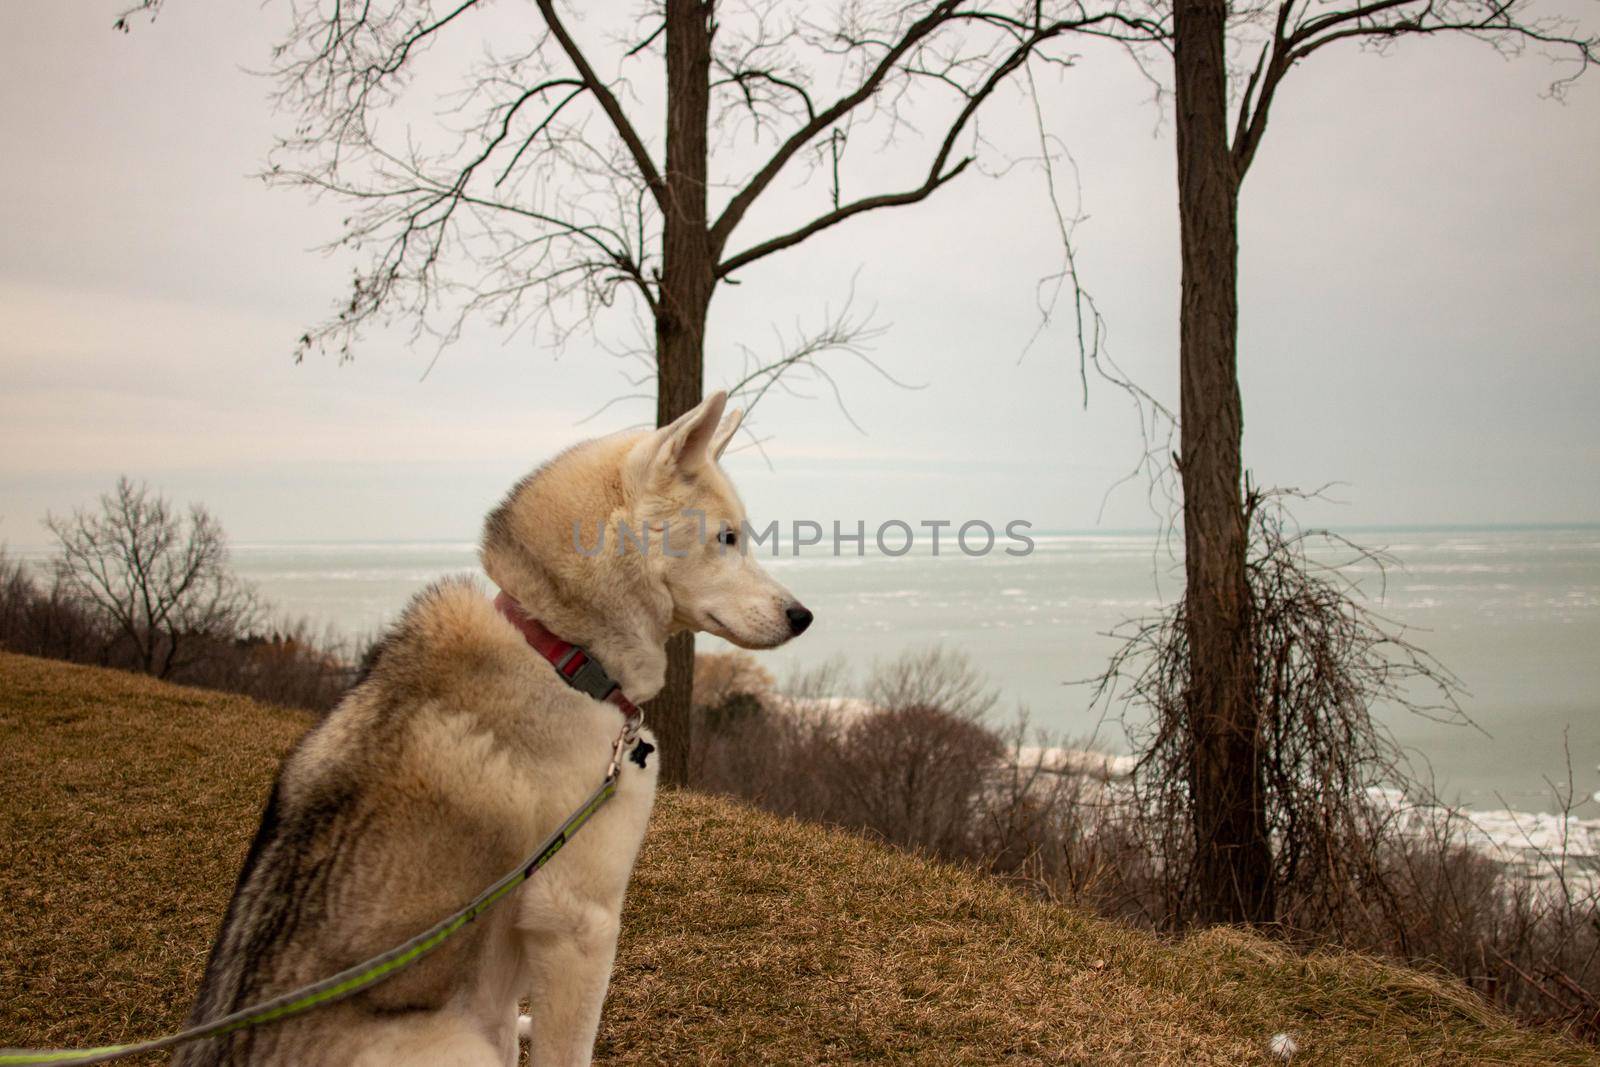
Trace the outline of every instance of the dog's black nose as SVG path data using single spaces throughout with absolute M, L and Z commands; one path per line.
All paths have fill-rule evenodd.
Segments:
M 786 615 L 793 635 L 799 635 L 807 629 L 813 620 L 813 615 L 808 609 L 801 605 L 797 604 L 786 609 Z

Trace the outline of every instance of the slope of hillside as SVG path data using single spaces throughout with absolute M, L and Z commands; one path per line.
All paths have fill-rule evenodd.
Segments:
M 1174 944 L 1017 894 L 981 877 L 900 854 L 852 836 L 779 820 L 717 797 L 663 794 L 633 885 L 596 1060 L 608 1063 L 1262 1063 L 1272 1034 L 1288 1030 L 1301 1046 L 1296 1063 L 1591 1063 L 1588 1049 L 1517 1026 L 1444 981 L 1343 953 L 1300 958 L 1247 934 L 1218 930 Z M 0 803 L 0 1045 L 76 1045 L 149 1036 L 181 1021 L 278 758 L 309 723 L 303 715 L 128 675 L 0 654 L 0 743 L 7 763 Z

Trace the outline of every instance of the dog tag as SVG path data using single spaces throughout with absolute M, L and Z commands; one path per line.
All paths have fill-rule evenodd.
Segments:
M 636 764 L 642 769 L 646 767 L 646 759 L 654 750 L 654 746 L 648 742 L 641 739 L 637 743 L 629 755 L 630 761 Z

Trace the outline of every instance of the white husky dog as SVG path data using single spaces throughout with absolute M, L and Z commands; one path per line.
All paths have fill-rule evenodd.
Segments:
M 807 628 L 812 616 L 739 545 L 746 515 L 718 461 L 741 418 L 717 392 L 667 428 L 600 438 L 574 447 L 518 484 L 486 522 L 480 558 L 502 594 L 493 602 L 470 581 L 445 581 L 419 595 L 383 643 L 367 676 L 285 759 L 210 957 L 191 1021 L 205 1021 L 315 982 L 400 943 L 457 909 L 519 862 L 596 788 L 607 770 L 628 706 L 654 696 L 664 684 L 667 638 L 681 630 L 709 631 L 747 648 L 774 648 Z M 534 1065 L 588 1064 L 614 957 L 623 897 L 651 809 L 658 765 L 646 734 L 622 767 L 615 796 L 553 860 L 510 897 L 416 965 L 350 999 L 267 1026 L 197 1042 L 178 1051 L 174 1064 L 375 1065 L 515 1065 L 519 1028 L 530 1040 Z M 517 1004 L 524 997 L 532 1007 L 519 1026 Z

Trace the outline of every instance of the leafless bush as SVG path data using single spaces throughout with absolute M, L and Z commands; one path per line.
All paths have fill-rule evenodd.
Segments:
M 980 812 L 991 779 L 1004 754 L 1003 742 L 981 721 L 995 697 L 964 659 L 937 650 L 903 657 L 877 670 L 866 685 L 867 701 L 839 702 L 841 671 L 830 665 L 796 679 L 784 693 L 720 693 L 721 705 L 696 709 L 704 727 L 697 732 L 696 772 L 705 788 L 739 795 L 778 813 L 860 830 L 901 846 L 948 858 L 972 855 L 982 826 Z
M 1148 900 L 1150 888 L 1156 881 L 1146 843 L 1126 802 L 1127 786 L 1109 766 L 1095 774 L 1095 750 L 1042 732 L 1031 732 L 1025 711 L 1005 730 L 996 732 L 1006 751 L 989 784 L 973 849 L 963 857 L 991 873 L 1051 899 L 1073 903 L 1112 917 L 1152 926 Z
M 1042 888 L 1053 896 L 1077 898 L 1090 895 L 1102 872 L 1098 857 L 1092 856 L 1094 835 L 1088 823 L 1094 816 L 1095 798 L 1091 796 L 1092 788 L 1081 776 L 1060 774 L 1051 766 L 1047 744 L 1030 745 L 1026 717 L 1019 717 L 1010 734 L 996 737 L 1006 746 L 1006 758 L 992 779 L 989 797 L 978 832 L 978 852 L 988 870 Z
M 726 715 L 726 703 L 718 708 L 696 707 L 699 728 L 694 735 L 692 757 L 693 779 L 701 789 L 739 796 L 775 813 L 835 825 L 843 817 L 823 768 L 836 747 L 838 724 L 832 712 L 787 707 L 776 711 L 767 700 L 743 693 L 740 706 L 759 710 L 743 715 Z
M 307 622 L 297 621 L 284 623 L 268 633 L 252 633 L 212 643 L 182 674 L 181 680 L 189 684 L 240 693 L 265 702 L 323 712 L 331 710 L 352 684 L 357 673 L 343 655 L 344 644 L 330 633 L 315 635 Z
M 872 704 L 886 709 L 937 708 L 953 717 L 973 722 L 979 722 L 995 708 L 999 694 L 976 670 L 965 656 L 937 647 L 911 652 L 875 669 L 865 689 L 866 699 Z
M 759 700 L 764 694 L 769 694 L 775 690 L 775 678 L 752 656 L 743 652 L 716 652 L 696 654 L 693 688 L 693 701 L 696 708 L 715 709 L 729 701 L 744 698 Z
M 1385 701 L 1420 714 L 1466 722 L 1456 703 L 1456 680 L 1450 672 L 1406 639 L 1401 629 L 1367 608 L 1361 591 L 1337 565 L 1317 563 L 1306 551 L 1312 540 L 1347 549 L 1354 558 L 1384 566 L 1387 559 L 1326 532 L 1299 530 L 1276 494 L 1251 493 L 1248 508 L 1252 547 L 1248 567 L 1258 752 L 1261 806 L 1272 850 L 1271 889 L 1279 923 L 1291 931 L 1333 931 L 1373 921 L 1367 912 L 1398 907 L 1379 855 L 1390 834 L 1386 816 L 1367 801 L 1370 788 L 1412 788 L 1400 749 L 1370 711 Z M 1096 700 L 1143 707 L 1150 726 L 1129 728 L 1142 757 L 1134 781 L 1134 801 L 1160 873 L 1152 905 L 1167 926 L 1181 927 L 1193 918 L 1194 826 L 1189 785 L 1198 740 L 1186 701 L 1189 655 L 1184 600 L 1163 616 L 1129 623 L 1117 633 L 1125 640 L 1097 684 Z
M 907 848 L 942 856 L 964 856 L 973 852 L 973 835 L 980 825 L 986 786 L 1004 752 L 994 733 L 970 717 L 932 705 L 914 704 L 877 710 L 848 723 L 839 735 L 829 769 L 846 805 L 848 823 Z
M 115 637 L 92 612 L 67 593 L 59 580 L 42 589 L 20 561 L 10 558 L 0 549 L 0 647 L 22 654 L 111 666 Z
M 1600 880 L 1588 856 L 1582 865 L 1567 853 L 1565 845 L 1553 852 L 1542 851 L 1529 839 L 1524 860 L 1510 868 L 1474 847 L 1466 838 L 1473 814 L 1429 804 L 1413 811 L 1408 835 L 1386 840 L 1382 847 L 1383 879 L 1392 889 L 1399 907 L 1382 913 L 1371 927 L 1339 930 L 1340 943 L 1442 968 L 1520 1017 L 1558 1025 L 1589 1042 L 1600 1042 Z M 1569 770 L 1565 785 L 1551 784 L 1558 823 L 1571 829 L 1574 794 Z
M 355 672 L 344 663 L 343 645 L 328 634 L 317 637 L 305 622 L 283 622 L 271 629 L 238 630 L 233 623 L 181 634 L 182 656 L 176 657 L 167 676 L 170 681 L 233 692 L 276 704 L 324 712 L 334 706 L 348 688 Z M 168 646 L 139 641 L 57 571 L 50 581 L 29 573 L 27 566 L 0 550 L 0 650 L 144 673 L 152 646 L 159 657 Z

